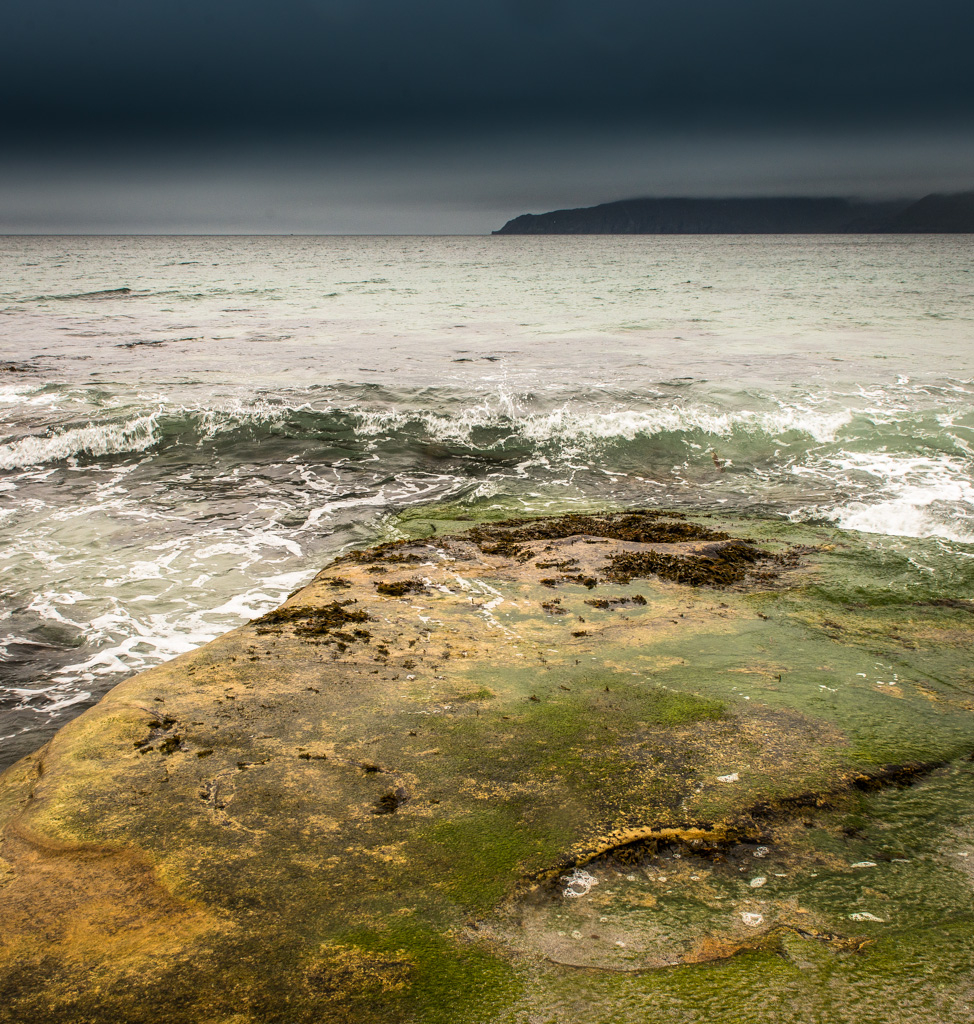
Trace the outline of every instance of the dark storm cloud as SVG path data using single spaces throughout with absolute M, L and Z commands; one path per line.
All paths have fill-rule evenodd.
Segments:
M 672 0 L 413 0 L 13 0 L 0 8 L 0 232 L 486 232 L 519 213 L 646 195 L 816 194 L 907 196 L 974 185 L 974 63 L 968 53 L 974 33 L 974 4 L 952 0 Z
M 301 130 L 315 135 L 394 124 L 476 129 L 478 125 L 537 121 L 659 123 L 746 121 L 753 123 L 824 123 L 952 117 L 970 111 L 974 98 L 974 66 L 969 51 L 974 32 L 974 5 L 956 0 L 814 0 L 692 0 L 664 3 L 630 0 L 591 2 L 543 0 L 267 0 L 33 0 L 7 5 L 0 19 L 0 81 L 9 129 L 33 133 L 101 128 L 126 134 L 167 130 Z

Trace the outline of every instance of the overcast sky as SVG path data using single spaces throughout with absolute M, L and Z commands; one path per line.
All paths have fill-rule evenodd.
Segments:
M 894 196 L 974 188 L 974 5 L 956 0 L 791 0 L 688 0 L 666 4 L 645 0 L 274 0 L 32 0 L 5 6 L 0 16 L 0 95 L 4 95 L 0 176 L 0 231 L 484 232 L 519 213 L 646 195 L 823 194 Z

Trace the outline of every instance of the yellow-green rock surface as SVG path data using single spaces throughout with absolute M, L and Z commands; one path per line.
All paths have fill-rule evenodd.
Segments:
M 898 582 L 909 565 L 835 531 L 768 522 L 630 512 L 484 524 L 416 519 L 401 524 L 407 539 L 341 558 L 274 613 L 125 683 L 0 778 L 0 1020 L 22 1022 L 414 1022 L 968 1021 L 974 1016 L 974 870 L 972 605 Z

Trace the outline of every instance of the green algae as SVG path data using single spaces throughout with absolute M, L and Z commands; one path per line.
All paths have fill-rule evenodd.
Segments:
M 483 1021 L 496 1020 L 510 1012 L 524 991 L 524 984 L 510 960 L 484 944 L 471 941 L 451 939 L 409 918 L 403 918 L 390 923 L 385 929 L 345 933 L 341 938 L 362 950 L 381 955 L 406 951 L 413 962 L 413 982 L 408 992 L 401 995 L 394 1010 L 408 1019 L 431 1024 L 451 1024 L 458 1020 Z M 376 1012 L 374 1006 L 369 1020 L 389 1019 Z
M 495 692 L 485 687 L 480 687 L 478 690 L 460 694 L 452 699 L 459 701 L 481 701 L 492 700 L 497 696 Z
M 527 1019 L 543 1024 L 627 1024 L 648 1018 L 663 1024 L 683 1024 L 688 1020 L 720 1024 L 750 1024 L 757 1019 L 781 1024 L 858 1024 L 914 1024 L 918 1021 L 959 1024 L 970 1019 L 971 1003 L 969 981 L 974 965 L 974 925 L 968 921 L 952 921 L 940 926 L 885 938 L 859 952 L 838 954 L 814 942 L 784 936 L 769 949 L 743 953 L 723 962 L 641 974 L 557 970 L 554 966 L 540 972 L 534 987 L 535 999 L 525 999 L 513 1013 L 496 1018 L 498 1024 L 523 1024 Z
M 542 831 L 530 828 L 524 817 L 525 801 L 516 799 L 495 806 L 473 809 L 467 815 L 437 824 L 424 834 L 431 845 L 431 858 L 446 890 L 467 912 L 487 914 L 509 894 L 512 888 L 534 865 L 552 863 L 572 837 L 570 828 L 547 827 Z
M 840 850 L 844 865 L 816 866 L 803 881 L 773 879 L 781 889 L 773 899 L 804 911 L 792 920 L 812 917 L 857 936 L 856 940 L 839 949 L 820 934 L 791 925 L 726 951 L 725 959 L 663 971 L 643 970 L 597 971 L 549 967 L 520 1009 L 543 1021 L 631 1021 L 651 1006 L 653 1019 L 675 1024 L 687 1017 L 732 1024 L 761 1019 L 800 1024 L 816 1021 L 960 1022 L 969 1019 L 971 1004 L 970 976 L 974 965 L 974 915 L 970 907 L 970 878 L 963 857 L 953 856 L 966 867 L 958 871 L 945 847 L 959 828 L 971 834 L 970 786 L 972 769 L 968 763 L 953 766 L 915 786 L 859 796 L 843 818 L 852 832 Z M 805 857 L 826 852 L 825 831 L 807 830 Z M 685 916 L 694 912 L 678 896 L 671 912 Z M 775 875 L 766 857 L 754 862 L 764 874 Z M 871 913 L 884 921 L 851 920 L 853 914 Z M 873 856 L 874 866 L 851 867 Z M 968 846 L 958 852 L 974 856 L 974 849 Z M 770 903 L 766 885 L 760 891 Z

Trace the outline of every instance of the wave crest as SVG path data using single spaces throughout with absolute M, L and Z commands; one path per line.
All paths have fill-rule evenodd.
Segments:
M 156 415 L 145 415 L 123 423 L 92 424 L 56 432 L 48 436 L 32 435 L 0 445 L 0 469 L 7 470 L 21 469 L 64 460 L 82 455 L 97 456 L 146 450 L 158 441 Z
M 452 411 L 404 407 L 369 408 L 358 403 L 318 405 L 276 403 L 262 400 L 234 401 L 215 407 L 168 407 L 162 402 L 157 410 L 120 421 L 95 422 L 42 436 L 33 434 L 0 445 L 0 469 L 20 469 L 79 456 L 100 456 L 142 451 L 162 441 L 191 444 L 224 438 L 242 431 L 251 439 L 274 436 L 299 439 L 361 438 L 368 446 L 385 440 L 456 445 L 478 451 L 500 451 L 510 444 L 542 448 L 552 444 L 574 449 L 629 442 L 661 435 L 697 435 L 729 437 L 737 433 L 775 437 L 798 433 L 819 442 L 831 441 L 853 419 L 851 411 L 824 411 L 798 406 L 765 411 L 749 409 L 722 411 L 701 405 L 671 405 L 643 408 L 602 408 L 568 404 L 549 410 L 526 409 L 506 395 L 492 400 L 466 405 L 454 400 Z

